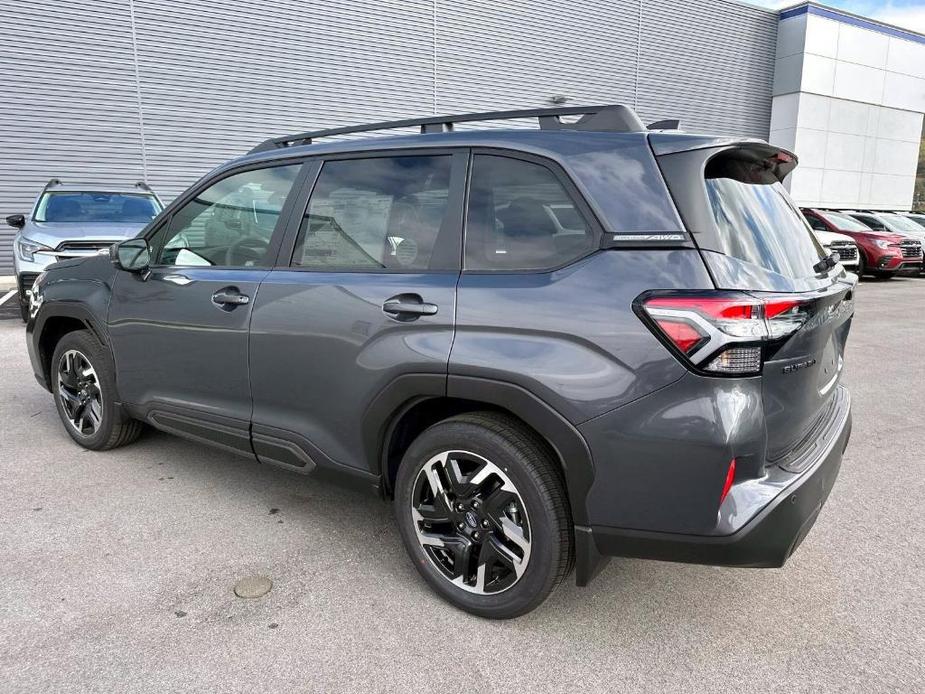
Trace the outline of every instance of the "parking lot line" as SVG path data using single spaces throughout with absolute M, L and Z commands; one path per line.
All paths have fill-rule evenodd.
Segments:
M 0 299 L 0 305 L 2 305 L 13 296 L 16 294 L 16 290 L 14 289 L 9 291 L 1 298 Z

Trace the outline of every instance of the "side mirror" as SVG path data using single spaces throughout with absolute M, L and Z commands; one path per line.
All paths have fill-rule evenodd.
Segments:
M 133 238 L 113 245 L 110 250 L 110 259 L 114 266 L 125 271 L 138 274 L 146 272 L 150 264 L 151 256 L 150 249 L 145 238 Z
M 6 217 L 6 223 L 10 226 L 18 229 L 22 229 L 25 225 L 25 216 L 22 214 L 14 214 Z

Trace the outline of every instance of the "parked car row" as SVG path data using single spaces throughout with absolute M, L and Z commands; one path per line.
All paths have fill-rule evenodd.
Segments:
M 803 213 L 819 240 L 826 249 L 839 254 L 842 264 L 859 275 L 870 274 L 883 278 L 890 278 L 902 272 L 920 273 L 923 269 L 923 251 L 925 247 L 925 214 L 911 213 L 803 208 Z

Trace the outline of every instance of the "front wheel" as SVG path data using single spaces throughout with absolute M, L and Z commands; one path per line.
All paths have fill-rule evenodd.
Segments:
M 540 605 L 567 574 L 573 561 L 571 513 L 558 466 L 544 441 L 511 416 L 486 412 L 458 415 L 430 427 L 413 442 L 403 458 L 396 480 L 395 509 L 404 544 L 422 577 L 443 599 L 464 610 L 483 617 L 502 619 L 523 615 Z
M 863 277 L 866 271 L 864 254 L 859 249 L 858 258 L 858 263 L 855 270 L 858 277 L 860 279 Z
M 69 332 L 61 338 L 54 351 L 51 364 L 51 386 L 58 412 L 68 434 L 80 445 L 91 450 L 106 450 L 128 444 L 138 438 L 142 428 L 141 423 L 126 416 L 117 401 L 112 362 L 108 352 L 88 330 Z

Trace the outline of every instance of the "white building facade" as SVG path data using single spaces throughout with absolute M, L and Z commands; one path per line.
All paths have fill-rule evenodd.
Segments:
M 817 207 L 908 210 L 912 202 L 925 108 L 925 37 L 818 5 L 804 4 L 781 12 L 778 30 L 770 141 L 798 153 L 800 164 L 787 182 L 793 197 L 802 205 Z

